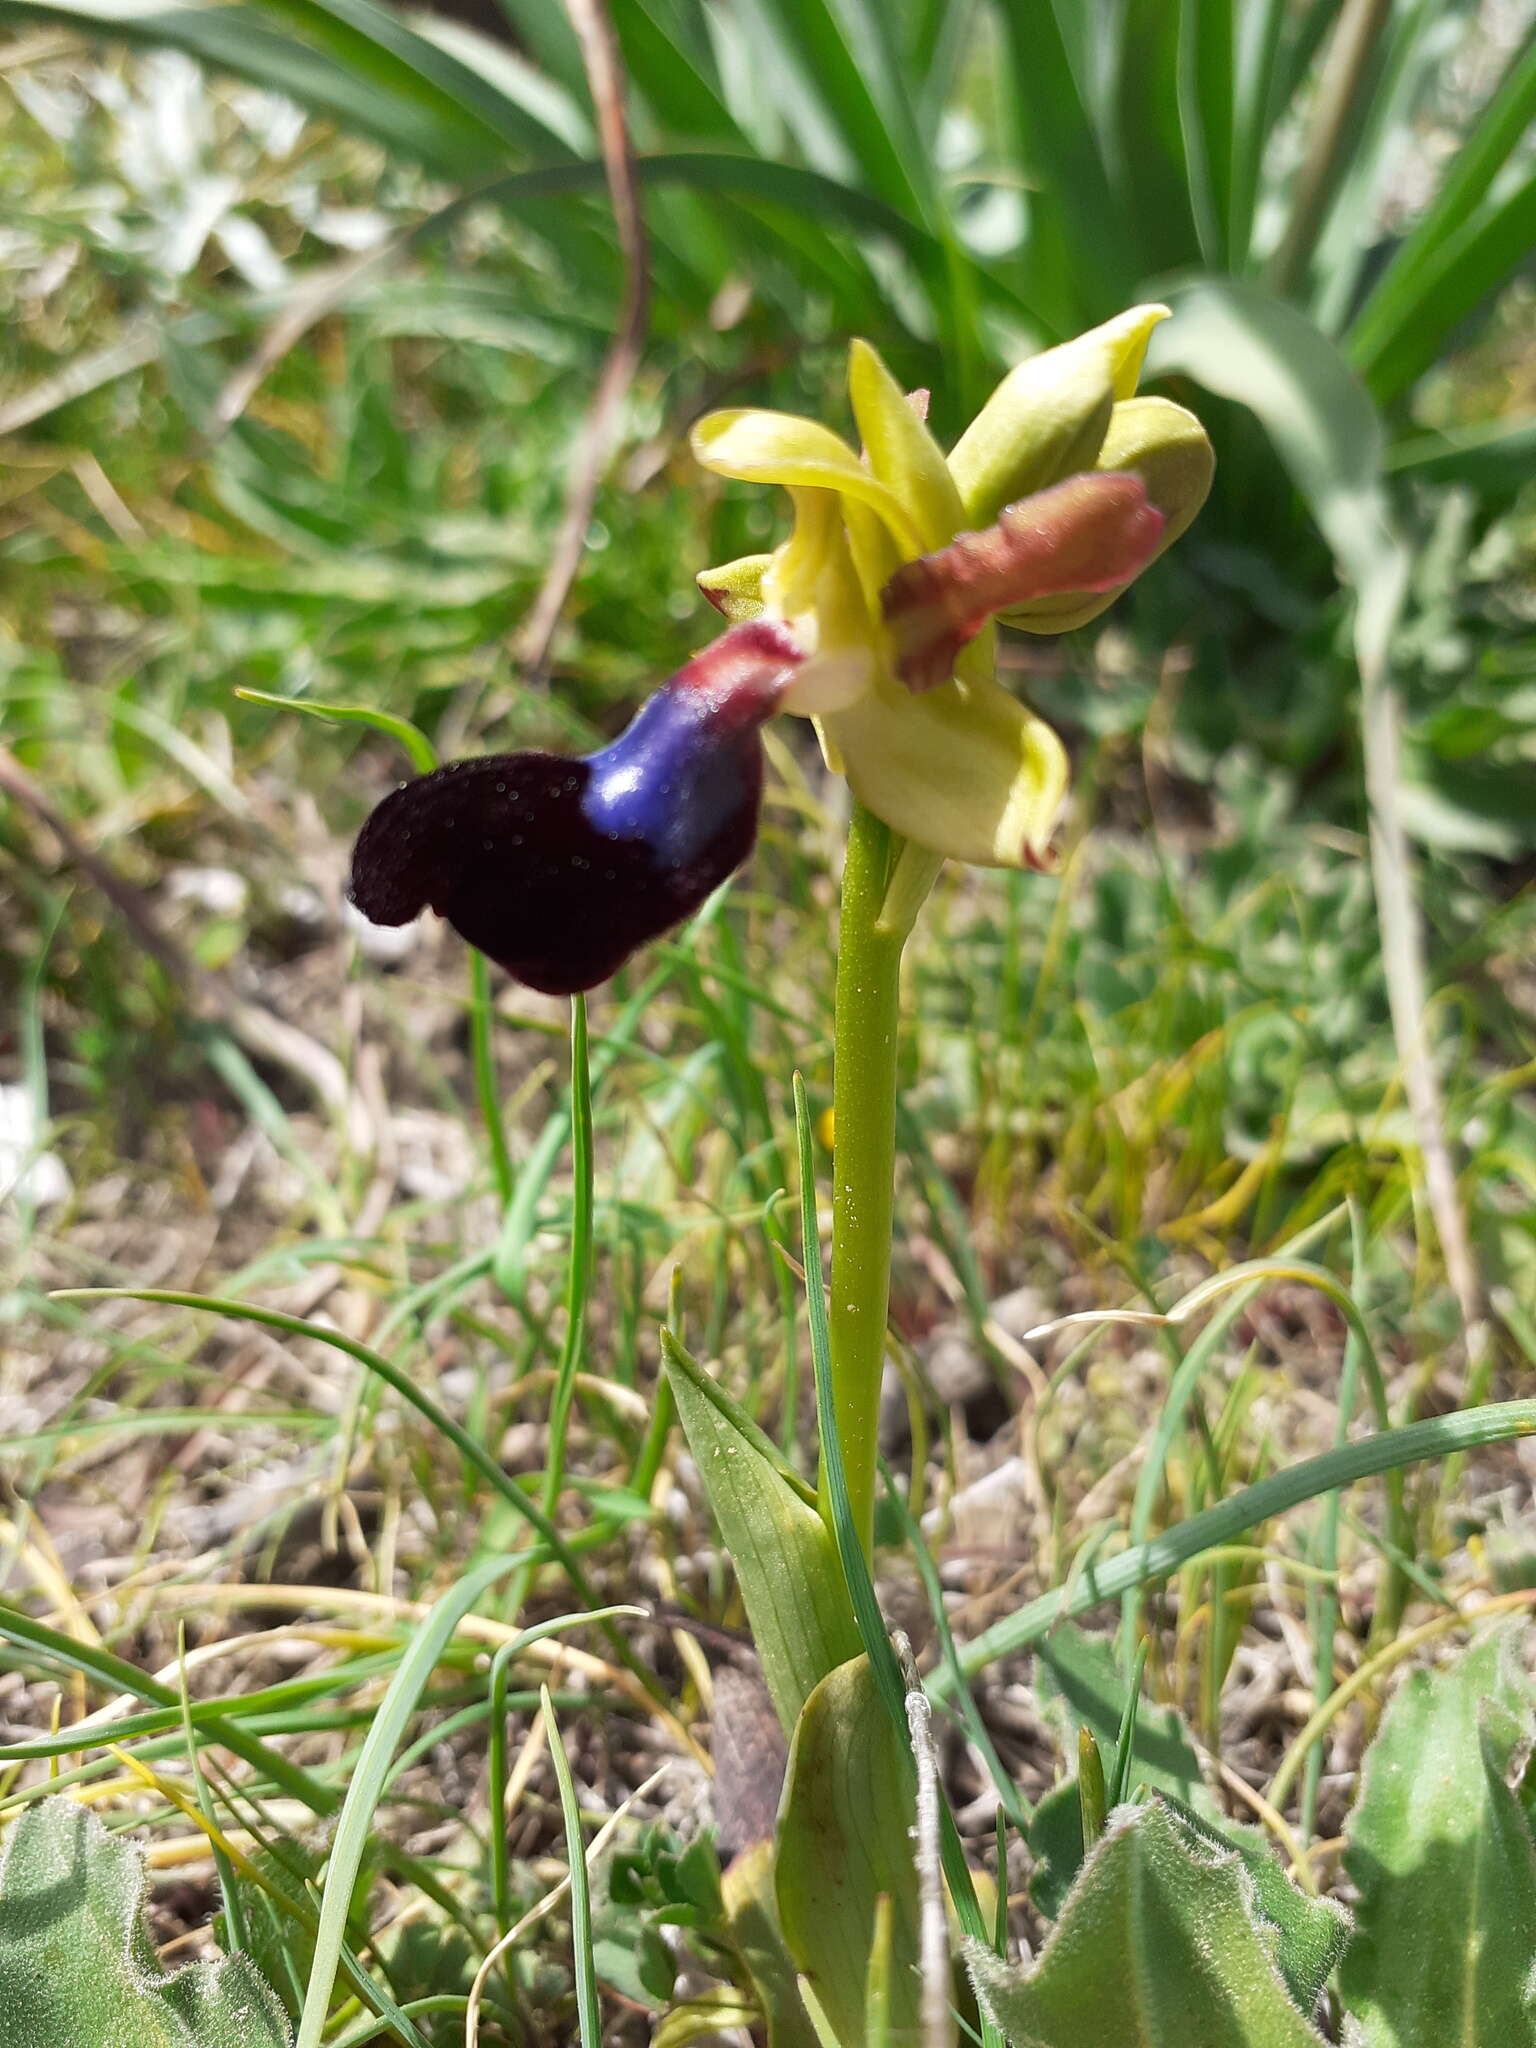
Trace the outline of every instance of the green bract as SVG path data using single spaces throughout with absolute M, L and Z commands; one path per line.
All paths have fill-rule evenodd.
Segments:
M 694 429 L 693 450 L 701 464 L 725 477 L 786 487 L 795 509 L 791 535 L 775 552 L 734 561 L 699 577 L 702 590 L 732 622 L 766 615 L 788 625 L 807 653 L 782 706 L 815 717 L 829 765 L 846 774 L 858 798 L 901 835 L 950 858 L 1000 867 L 1042 864 L 1067 787 L 1067 757 L 1055 732 L 997 682 L 994 618 L 1036 633 L 1063 633 L 1093 618 L 1190 524 L 1209 490 L 1214 457 L 1198 420 L 1167 400 L 1134 396 L 1148 336 L 1167 309 L 1145 305 L 1016 367 L 945 458 L 916 404 L 905 397 L 873 347 L 855 340 L 850 351 L 849 391 L 863 456 L 820 422 L 765 410 L 711 413 Z

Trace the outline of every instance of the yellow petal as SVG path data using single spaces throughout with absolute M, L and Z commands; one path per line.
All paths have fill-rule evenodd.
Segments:
M 851 554 L 857 570 L 870 618 L 880 618 L 882 590 L 908 557 L 884 522 L 865 505 L 846 498 L 843 502 L 843 517 Z
M 737 480 L 834 490 L 874 509 L 888 526 L 905 555 L 924 553 L 923 536 L 894 493 L 862 464 L 849 446 L 821 423 L 793 415 L 757 410 L 735 410 L 712 413 L 696 424 L 690 439 L 695 457 L 704 467 Z
M 774 557 L 770 554 L 758 554 L 742 558 L 699 573 L 696 580 L 700 593 L 732 624 L 757 618 L 763 611 L 762 585 L 764 576 Z
M 965 515 L 957 487 L 938 444 L 872 345 L 856 338 L 849 350 L 849 386 L 853 412 L 871 471 L 888 486 L 911 515 L 922 536 L 925 550 L 942 548 L 964 524 Z
M 786 619 L 809 651 L 782 703 L 785 710 L 818 715 L 850 704 L 871 686 L 877 660 L 869 613 L 842 521 L 843 498 L 828 490 L 791 487 L 796 515 L 792 536 L 771 559 L 762 582 L 762 598 L 771 614 Z
M 986 867 L 1048 866 L 1050 841 L 1068 786 L 1068 764 L 1064 748 L 1054 731 L 988 676 L 913 696 L 898 687 L 869 693 L 848 709 L 822 716 L 820 724 L 856 795 L 898 833 L 944 856 Z
M 1165 306 L 1137 306 L 1085 334 L 1019 364 L 1000 385 L 950 454 L 949 465 L 962 499 L 968 525 L 989 526 L 1007 504 L 1095 464 L 1116 401 L 1134 394 L 1150 332 L 1169 312 Z
M 1115 405 L 1096 467 L 1103 472 L 1133 473 L 1142 479 L 1149 500 L 1164 516 L 1164 528 L 1147 562 L 1157 559 L 1188 527 L 1208 496 L 1214 470 L 1214 454 L 1204 429 L 1192 412 L 1159 397 L 1137 397 Z M 1078 628 L 1103 612 L 1128 587 L 1124 582 L 1106 593 L 1087 592 L 1045 599 L 999 614 L 1006 623 L 1037 634 L 1056 634 Z
M 775 551 L 763 579 L 762 600 L 781 617 L 792 617 L 810 608 L 815 602 L 818 583 L 827 554 L 842 538 L 841 499 L 836 492 L 825 489 L 790 486 L 794 520 L 788 539 Z

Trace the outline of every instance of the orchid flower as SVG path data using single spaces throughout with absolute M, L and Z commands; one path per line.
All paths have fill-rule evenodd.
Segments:
M 698 579 L 728 630 L 661 686 L 610 746 L 575 760 L 541 753 L 498 754 L 450 764 L 393 792 L 368 819 L 354 854 L 351 898 L 372 922 L 402 925 L 430 906 L 514 977 L 553 994 L 592 988 L 639 947 L 683 920 L 746 858 L 754 842 L 762 785 L 761 725 L 780 711 L 813 717 L 827 758 L 864 805 L 902 837 L 936 856 L 1001 867 L 1044 864 L 1067 785 L 1067 756 L 1057 734 L 995 678 L 995 620 L 1045 635 L 1065 632 L 1092 619 L 1189 525 L 1209 489 L 1213 455 L 1197 419 L 1166 399 L 1134 396 L 1148 337 L 1166 309 L 1146 305 L 1017 366 L 946 457 L 925 425 L 923 396 L 908 401 L 872 346 L 852 344 L 849 391 L 863 455 L 819 422 L 766 410 L 717 411 L 693 430 L 695 457 L 716 474 L 788 489 L 793 530 L 774 553 L 733 562 Z

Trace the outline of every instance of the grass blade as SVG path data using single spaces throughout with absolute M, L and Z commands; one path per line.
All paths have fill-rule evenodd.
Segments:
M 321 1342 L 355 1359 L 410 1404 L 450 1442 L 519 1517 L 528 1522 L 542 1539 L 549 1557 L 561 1564 L 578 1595 L 592 1608 L 597 1602 L 574 1551 L 560 1536 L 553 1524 L 495 1458 L 402 1370 L 378 1352 L 331 1327 L 240 1300 L 164 1290 L 88 1289 L 58 1291 L 58 1298 L 122 1298 L 158 1302 L 250 1321 Z M 629 1646 L 611 1630 L 610 1637 L 629 1668 L 636 1669 Z M 538 1561 L 531 1551 L 522 1562 Z
M 327 1864 L 314 1957 L 300 2018 L 295 2048 L 319 2048 L 328 2017 L 356 1882 L 374 1825 L 374 1815 L 403 1732 L 451 1636 L 485 1590 L 517 1565 L 517 1557 L 494 1558 L 470 1573 L 435 1605 L 405 1654 L 380 1706 L 354 1765 Z
M 273 23 L 274 9 L 244 6 L 157 6 L 150 0 L 3 0 L 0 19 L 16 24 L 51 21 L 124 41 L 179 48 L 199 61 L 297 101 L 452 179 L 473 180 L 531 142 L 554 154 L 554 137 L 536 137 L 523 111 L 487 90 L 474 74 L 394 19 L 387 41 L 334 19 L 327 49 Z M 324 21 L 324 9 L 315 7 L 316 22 Z
M 1536 240 L 1536 173 L 1529 173 L 1501 202 L 1467 220 L 1457 231 L 1432 246 L 1419 270 L 1392 300 L 1393 319 L 1351 343 L 1351 353 L 1379 403 L 1388 404 L 1401 397 L 1436 361 L 1453 329 L 1521 270 Z
M 551 1761 L 557 1778 L 566 1841 L 570 1891 L 572 1935 L 581 2048 L 602 2048 L 601 2019 L 595 1972 L 590 1884 L 575 1787 L 547 1686 L 541 1690 L 541 1708 Z
M 990 1663 L 1041 1639 L 1060 1619 L 1076 1617 L 1146 1581 L 1168 1576 L 1206 1551 L 1233 1541 L 1266 1520 L 1334 1490 L 1417 1463 L 1536 1433 L 1536 1399 L 1494 1404 L 1380 1432 L 1278 1472 L 1196 1516 L 1073 1577 L 1071 1585 L 1042 1594 L 962 1648 L 960 1662 L 965 1677 L 973 1677 Z M 947 1696 L 954 1682 L 942 1668 L 928 1680 L 927 1689 L 936 1700 Z
M 491 1559 L 471 1571 L 435 1604 L 408 1647 L 377 1711 L 354 1764 L 331 1848 L 322 1899 L 314 1960 L 306 1991 L 295 2048 L 320 2048 L 342 1955 L 346 1923 L 354 1890 L 373 1827 L 375 1811 L 391 1775 L 401 1738 L 439 1661 L 457 1629 L 487 1589 L 525 1561 L 515 1554 Z M 563 1616 L 525 1633 L 519 1640 L 524 1647 L 543 1634 L 622 1611 L 610 1609 Z
M 1228 233 L 1232 210 L 1233 112 L 1235 77 L 1233 0 L 1181 0 L 1179 11 L 1178 104 L 1188 170 L 1188 183 L 1204 261 L 1213 269 L 1225 268 L 1229 256 Z
M 0 1605 L 0 1638 L 42 1657 L 49 1664 L 79 1672 L 110 1694 L 125 1693 L 179 1717 L 181 1709 L 177 1692 L 104 1649 L 80 1642 L 8 1606 Z M 318 1815 L 328 1813 L 338 1804 L 337 1795 L 303 1770 L 249 1735 L 235 1722 L 217 1714 L 199 1718 L 208 1740 L 226 1748 Z

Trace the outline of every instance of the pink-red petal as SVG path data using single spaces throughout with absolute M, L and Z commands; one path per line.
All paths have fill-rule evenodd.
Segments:
M 1004 509 L 996 524 L 980 532 L 961 534 L 948 546 L 902 566 L 884 588 L 881 605 L 895 645 L 897 674 L 914 691 L 936 688 L 951 679 L 957 655 L 995 613 L 1038 599 L 1069 593 L 1113 591 L 1133 579 L 1157 553 L 1164 527 L 1164 515 L 1150 502 L 1143 479 L 1129 471 L 1077 475 Z

